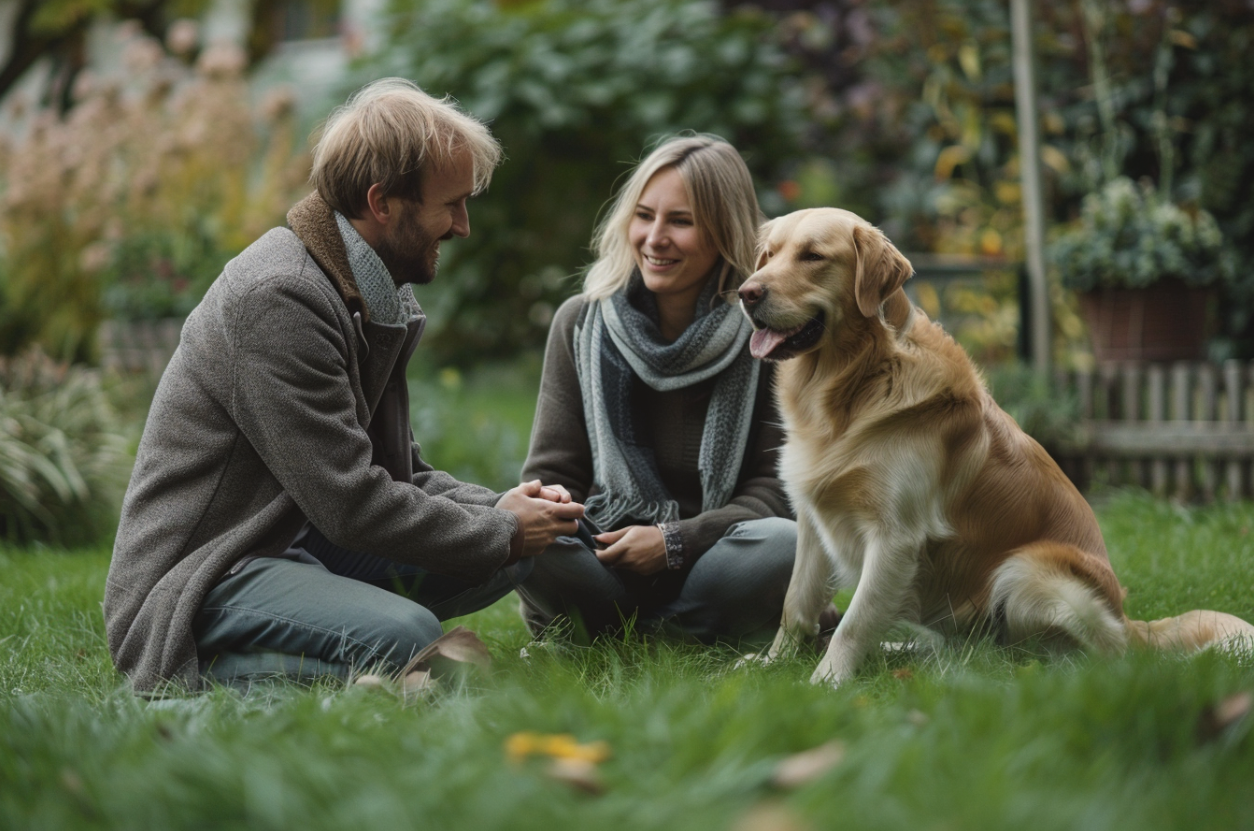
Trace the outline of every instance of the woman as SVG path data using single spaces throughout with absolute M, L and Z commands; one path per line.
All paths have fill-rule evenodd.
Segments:
M 596 260 L 587 272 L 582 292 L 559 308 L 551 329 L 524 478 L 564 485 L 601 529 L 595 551 L 575 538 L 561 538 L 535 560 L 533 572 L 519 589 L 525 619 L 535 634 L 564 613 L 588 636 L 616 631 L 633 618 L 636 630 L 663 628 L 705 641 L 769 637 L 777 627 L 795 553 L 796 529 L 776 468 L 781 437 L 770 391 L 771 368 L 749 356 L 750 323 L 728 299 L 753 268 L 756 233 L 761 217 L 749 172 L 735 149 L 715 136 L 698 135 L 671 139 L 657 147 L 634 171 L 594 236 Z

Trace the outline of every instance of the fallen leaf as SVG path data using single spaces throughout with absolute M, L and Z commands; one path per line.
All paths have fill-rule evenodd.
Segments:
M 516 762 L 530 755 L 546 755 L 555 758 L 573 759 L 597 764 L 609 758 L 610 750 L 608 743 L 602 741 L 580 744 L 569 734 L 542 734 L 524 731 L 512 735 L 506 739 L 505 748 L 508 757 Z
M 581 791 L 594 795 L 599 795 L 605 792 L 605 785 L 596 763 L 585 759 L 575 758 L 560 758 L 554 758 L 546 770 L 546 774 L 551 778 L 569 785 Z
M 731 827 L 731 831 L 808 831 L 812 826 L 787 806 L 773 802 L 755 804 Z
M 491 653 L 474 632 L 459 625 L 430 643 L 412 658 L 400 674 L 405 675 L 438 657 L 443 657 L 455 662 L 473 664 L 484 668 L 491 664 Z
M 845 744 L 838 740 L 831 740 L 820 746 L 786 757 L 777 764 L 771 780 L 773 787 L 788 790 L 795 789 L 815 781 L 842 761 L 846 752 Z
M 474 668 L 485 669 L 491 665 L 491 655 L 487 648 L 474 632 L 462 626 L 457 626 L 430 643 L 412 658 L 398 674 L 408 682 L 409 676 L 415 672 L 430 672 L 432 681 L 449 674 L 459 674 Z
M 382 688 L 385 684 L 385 679 L 378 675 L 374 674 L 363 674 L 354 681 L 354 685 L 366 688 L 375 689 Z
M 900 668 L 892 671 L 893 677 L 899 680 L 906 681 L 913 679 L 913 672 L 908 668 Z
M 403 692 L 407 696 L 412 696 L 433 688 L 436 682 L 429 670 L 416 670 L 406 675 L 403 680 L 402 685 Z
M 1215 739 L 1226 729 L 1238 722 L 1254 708 L 1254 694 L 1247 691 L 1232 695 L 1203 709 L 1199 715 L 1196 732 L 1200 743 Z

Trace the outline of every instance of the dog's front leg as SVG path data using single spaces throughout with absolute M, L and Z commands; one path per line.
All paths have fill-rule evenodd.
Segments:
M 873 533 L 867 541 L 861 575 L 849 605 L 824 655 L 810 679 L 812 684 L 825 683 L 835 687 L 852 677 L 866 654 L 879 644 L 897 618 L 914 583 L 923 540 L 886 540 Z
M 784 602 L 781 624 L 774 641 L 764 660 L 768 662 L 794 654 L 800 644 L 811 640 L 818 634 L 820 614 L 830 601 L 833 592 L 834 564 L 833 558 L 825 549 L 808 511 L 799 508 L 797 548 L 793 572 Z

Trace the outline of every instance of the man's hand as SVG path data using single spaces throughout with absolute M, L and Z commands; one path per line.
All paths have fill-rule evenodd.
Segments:
M 518 518 L 520 531 L 514 542 L 519 543 L 518 536 L 521 536 L 519 557 L 532 557 L 539 554 L 552 544 L 556 537 L 574 535 L 576 531 L 576 520 L 584 515 L 583 504 L 572 502 L 569 493 L 562 486 L 543 486 L 538 479 L 508 490 L 498 501 L 496 507 L 511 511 Z
M 667 567 L 665 544 L 661 530 L 655 525 L 644 526 L 634 525 L 598 535 L 596 540 L 608 544 L 606 548 L 595 552 L 597 557 L 604 565 L 628 569 L 643 575 L 649 575 L 659 572 Z
M 564 486 L 558 485 L 551 485 L 547 486 L 541 485 L 540 489 L 539 498 L 545 499 L 553 502 L 564 503 L 571 503 L 572 497 Z

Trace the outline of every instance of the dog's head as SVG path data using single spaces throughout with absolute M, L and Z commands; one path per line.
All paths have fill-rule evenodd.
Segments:
M 760 231 L 757 270 L 739 289 L 741 307 L 755 328 L 750 350 L 757 359 L 785 360 L 817 349 L 825 337 L 869 318 L 879 318 L 881 306 L 913 273 L 909 262 L 880 231 L 850 211 L 822 208 L 799 211 L 770 221 Z

